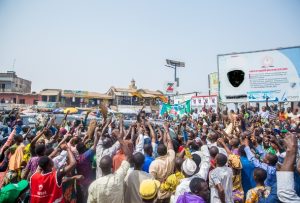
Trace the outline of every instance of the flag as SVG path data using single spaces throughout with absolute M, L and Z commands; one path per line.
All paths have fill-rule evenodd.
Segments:
M 162 115 L 167 112 L 170 116 L 177 117 L 179 114 L 179 117 L 181 117 L 185 114 L 190 114 L 191 112 L 191 108 L 190 106 L 191 100 L 187 100 L 186 102 L 180 104 L 170 105 L 172 104 L 162 103 L 161 108 L 160 115 Z

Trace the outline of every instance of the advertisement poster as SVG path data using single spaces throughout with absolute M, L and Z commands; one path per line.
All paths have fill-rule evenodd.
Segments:
M 218 98 L 217 95 L 213 95 L 209 96 L 208 95 L 206 96 L 193 96 L 191 100 L 191 108 L 194 109 L 198 109 L 198 111 L 201 111 L 204 106 L 207 108 L 212 107 L 216 112 L 218 103 L 217 98 Z
M 209 80 L 209 87 L 210 95 L 217 95 L 218 93 L 218 85 L 219 87 L 218 80 L 218 73 L 216 72 L 212 73 L 211 72 L 208 76 Z
M 267 97 L 271 101 L 276 102 L 299 101 L 300 91 L 299 81 L 300 67 L 300 47 L 292 47 L 290 48 L 285 48 L 270 50 L 233 54 L 221 55 L 218 56 L 218 63 L 220 87 L 220 96 L 221 102 L 265 102 Z

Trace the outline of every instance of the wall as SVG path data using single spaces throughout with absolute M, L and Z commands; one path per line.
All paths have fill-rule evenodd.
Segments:
M 1 93 L 0 96 L 0 103 L 3 103 L 4 100 L 4 103 L 15 103 L 20 104 L 22 101 L 22 99 L 25 103 L 26 104 L 32 105 L 35 104 L 34 102 L 40 99 L 39 96 L 40 95 L 22 95 L 14 93 Z

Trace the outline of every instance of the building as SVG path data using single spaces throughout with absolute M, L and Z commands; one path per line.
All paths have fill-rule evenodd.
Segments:
M 112 103 L 111 107 L 115 110 L 125 113 L 135 113 L 139 111 L 142 107 L 143 105 L 145 106 L 144 110 L 148 113 L 150 113 L 158 110 L 159 102 L 161 101 L 165 101 L 166 99 L 161 91 L 153 91 L 146 89 L 138 89 L 136 85 L 134 80 L 132 80 L 128 88 L 121 88 L 111 87 L 106 94 L 112 97 Z
M 3 104 L 19 104 L 34 105 L 38 102 L 40 98 L 39 95 L 34 92 L 32 93 L 24 93 L 12 92 L 8 92 L 2 93 L 1 91 L 0 96 L 0 103 Z
M 14 71 L 8 71 L 5 73 L 0 73 L 0 92 L 10 92 L 27 93 L 31 93 L 31 81 L 18 77 Z
M 61 101 L 61 97 L 62 91 L 61 89 L 44 89 L 39 93 L 41 97 L 41 101 L 46 102 L 59 102 Z
M 31 81 L 18 77 L 14 71 L 8 71 L 5 73 L 0 73 L 0 103 L 3 104 L 21 104 L 32 105 L 36 104 L 39 99 L 39 95 L 34 92 L 31 93 Z
M 100 104 L 104 104 L 108 105 L 112 104 L 112 96 L 95 92 L 82 91 L 76 90 L 63 90 L 61 97 L 61 102 L 62 106 L 91 107 L 97 106 Z

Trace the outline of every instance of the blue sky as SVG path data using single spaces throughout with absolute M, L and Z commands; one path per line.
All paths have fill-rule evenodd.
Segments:
M 173 70 L 164 67 L 166 57 L 186 62 L 186 67 L 178 72 L 180 79 L 180 92 L 200 91 L 207 92 L 207 74 L 217 71 L 217 64 L 216 55 L 220 54 L 300 45 L 300 0 L 248 0 L 229 0 L 225 1 L 209 0 L 205 1 L 197 0 L 184 1 L 174 0 L 135 0 L 111 1 L 39 0 L 0 0 L 0 71 L 12 70 L 13 59 L 16 59 L 14 71 L 20 76 L 33 81 L 33 90 L 38 91 L 44 88 L 54 88 L 84 90 L 103 92 L 107 91 L 111 85 L 118 87 L 126 87 L 132 78 L 136 79 L 138 88 L 163 89 L 164 81 L 173 80 Z

